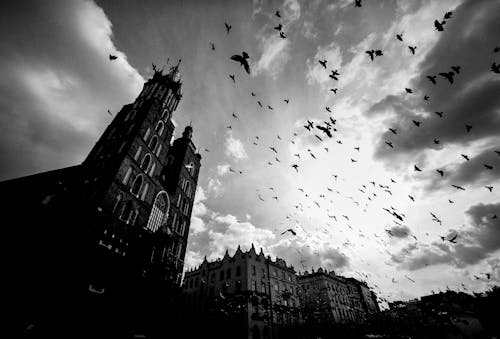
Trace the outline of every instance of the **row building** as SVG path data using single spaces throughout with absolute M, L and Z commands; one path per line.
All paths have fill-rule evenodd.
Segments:
M 352 278 L 346 278 L 327 271 L 321 268 L 317 271 L 298 273 L 281 258 L 273 260 L 261 250 L 257 252 L 252 244 L 248 251 L 242 251 L 239 245 L 232 257 L 227 250 L 223 258 L 208 262 L 206 256 L 200 265 L 185 272 L 182 288 L 184 296 L 184 312 L 189 316 L 190 322 L 195 321 L 199 326 L 194 327 L 186 326 L 186 337 L 195 337 L 205 332 L 220 338 L 247 338 L 251 339 L 290 338 L 298 338 L 307 335 L 307 328 L 331 325 L 362 324 L 366 319 L 368 314 L 379 310 L 375 294 L 371 291 L 365 283 Z

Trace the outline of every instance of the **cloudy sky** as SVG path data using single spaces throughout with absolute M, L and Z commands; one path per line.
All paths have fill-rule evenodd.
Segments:
M 58 1 L 1 2 L 4 17 L 0 23 L 0 125 L 0 180 L 81 163 L 112 118 L 106 113 L 133 101 L 152 71 L 151 63 L 162 66 L 182 58 L 183 98 L 174 116 L 178 134 L 192 120 L 195 142 L 203 158 L 187 253 L 187 267 L 199 264 L 205 255 L 212 260 L 239 246 L 247 250 L 252 243 L 270 255 L 282 257 L 300 270 L 323 267 L 368 281 L 384 299 L 406 299 L 448 288 L 480 291 L 500 282 L 500 218 L 500 163 L 500 110 L 500 75 L 489 70 L 493 62 L 500 63 L 500 53 L 493 50 L 500 45 L 500 3 L 496 1 L 427 0 L 415 1 L 366 1 L 357 9 L 351 0 L 207 1 Z M 228 57 L 245 51 L 250 55 L 251 76 Z M 306 119 L 321 127 L 332 118 L 332 139 L 317 128 L 305 130 Z M 452 71 L 451 66 L 461 66 L 451 85 L 440 73 Z M 441 33 L 434 29 L 434 20 L 442 21 L 445 13 L 452 12 Z M 371 61 L 366 50 L 382 50 L 384 54 Z M 331 70 L 339 70 L 338 81 L 329 77 Z M 274 27 L 282 23 L 285 40 Z M 108 61 L 109 53 L 119 56 L 115 62 Z M 297 234 L 280 234 L 291 227 Z M 327 59 L 326 70 L 317 61 Z M 437 75 L 435 85 L 426 76 Z M 225 21 L 233 27 L 227 35 Z M 413 55 L 408 46 L 417 47 Z

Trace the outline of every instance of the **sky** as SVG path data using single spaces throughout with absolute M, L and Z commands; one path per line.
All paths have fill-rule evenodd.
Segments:
M 381 298 L 389 300 L 409 299 L 448 288 L 480 292 L 500 282 L 500 220 L 500 163 L 500 119 L 500 75 L 489 69 L 493 62 L 500 63 L 500 53 L 493 50 L 500 45 L 500 1 L 476 0 L 365 1 L 357 8 L 352 0 L 206 1 L 54 1 L 2 1 L 4 17 L 0 22 L 0 124 L 0 179 L 7 179 L 81 163 L 113 117 L 106 111 L 116 112 L 135 99 L 152 72 L 152 64 L 167 67 L 180 59 L 183 97 L 173 117 L 179 137 L 185 125 L 193 123 L 195 144 L 203 157 L 187 249 L 186 268 L 196 267 L 205 257 L 212 261 L 228 251 L 232 255 L 238 246 L 248 250 L 252 244 L 273 257 L 282 257 L 299 271 L 323 268 L 367 281 Z M 245 51 L 249 54 L 250 75 L 229 56 Z M 306 130 L 307 119 L 317 126 L 331 125 L 332 138 L 316 127 Z M 452 66 L 460 66 L 452 84 L 438 73 L 452 71 Z M 434 30 L 434 20 L 442 21 L 446 12 L 452 12 L 441 31 Z M 382 50 L 372 62 L 366 50 Z M 339 71 L 338 81 L 328 77 L 333 69 Z M 284 38 L 273 28 L 282 23 Z M 426 78 L 437 74 L 436 85 Z M 317 61 L 327 59 L 326 69 Z M 233 26 L 227 34 L 224 22 Z M 109 62 L 109 53 L 119 57 Z M 413 55 L 408 46 L 417 47 Z

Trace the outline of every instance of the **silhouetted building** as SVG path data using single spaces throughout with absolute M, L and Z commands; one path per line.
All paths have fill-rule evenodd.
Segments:
M 3 194 L 1 207 L 18 217 L 10 241 L 16 246 L 13 260 L 12 281 L 13 312 L 18 329 L 28 328 L 31 332 L 52 337 L 77 335 L 83 337 L 115 337 L 131 335 L 136 332 L 160 333 L 174 296 L 179 291 L 192 209 L 201 160 L 192 141 L 193 127 L 187 126 L 182 135 L 171 144 L 174 128 L 171 118 L 182 96 L 178 65 L 165 74 L 155 69 L 154 76 L 145 83 L 142 91 L 133 103 L 123 106 L 81 165 L 2 182 L 0 188 Z
M 252 243 L 251 249 L 246 252 L 241 251 L 240 246 L 232 257 L 226 252 L 224 257 L 210 263 L 205 259 L 200 266 L 185 273 L 183 285 L 186 308 L 191 323 L 193 317 L 202 322 L 196 327 L 189 330 L 225 338 L 292 338 L 296 336 L 298 326 L 301 321 L 298 296 L 299 288 L 295 271 L 292 266 L 288 266 L 283 259 L 278 258 L 274 261 L 261 251 L 257 254 Z
M 298 282 L 301 288 L 300 299 L 304 314 L 308 323 L 312 325 L 317 324 L 327 325 L 336 324 L 356 323 L 359 324 L 364 322 L 368 314 L 378 312 L 379 310 L 375 294 L 368 287 L 365 283 L 352 278 L 346 278 L 335 274 L 335 272 L 325 270 L 320 268 L 315 272 L 314 270 L 310 273 L 306 271 L 298 276 Z

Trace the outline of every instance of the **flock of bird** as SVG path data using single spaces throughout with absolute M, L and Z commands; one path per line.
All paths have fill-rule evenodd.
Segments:
M 350 215 L 336 214 L 331 211 L 329 206 L 333 205 L 334 196 L 351 202 L 363 212 L 370 206 L 371 202 L 381 196 L 392 197 L 392 187 L 398 183 L 395 179 L 391 178 L 386 183 L 371 181 L 355 188 L 362 194 L 361 198 L 355 198 L 352 194 L 346 195 L 334 186 L 337 181 L 347 181 L 336 173 L 332 173 L 324 192 L 315 197 L 303 187 L 296 187 L 304 199 L 292 206 L 292 212 L 287 214 L 283 223 L 289 224 L 294 220 L 296 225 L 281 232 L 282 237 L 288 235 L 296 237 L 299 231 L 319 244 L 321 237 L 321 233 L 329 234 L 332 225 L 328 223 L 329 228 L 319 225 L 319 232 L 309 232 L 298 219 L 305 208 L 318 208 L 318 213 L 325 212 L 329 219 L 339 224 L 343 222 L 351 231 L 357 231 L 361 238 L 368 236 L 359 227 L 355 229 L 350 223 Z M 331 107 L 326 106 L 327 120 L 307 119 L 303 126 L 307 133 L 321 145 L 325 153 L 329 153 L 332 147 L 325 146 L 328 139 L 333 139 L 338 147 L 346 147 L 341 139 L 337 136 L 340 129 L 339 124 Z M 429 74 L 424 77 L 434 85 L 441 81 L 445 81 L 451 85 L 460 80 L 462 67 L 458 65 L 453 65 L 437 74 Z M 280 147 L 275 145 L 269 145 L 262 149 L 269 152 L 268 166 L 285 166 L 284 160 L 280 160 Z M 315 161 L 321 156 L 307 148 L 307 155 L 298 153 L 293 154 L 294 162 L 290 164 L 291 170 L 298 174 L 304 157 L 308 156 Z M 250 56 L 246 51 L 228 57 L 232 61 L 237 62 L 247 74 L 251 74 L 251 68 L 249 62 Z M 392 206 L 388 206 L 382 209 L 393 217 L 394 226 L 401 227 L 405 226 L 405 214 Z M 264 202 L 268 199 L 279 200 L 279 195 L 274 187 L 259 188 L 256 195 L 259 201 Z M 329 69 L 329 62 L 326 58 L 317 61 L 334 84 L 339 81 L 341 74 L 338 69 Z M 388 125 L 387 130 L 394 136 L 389 140 L 384 141 L 388 148 L 394 149 L 398 147 L 398 137 L 400 133 L 396 127 Z M 446 12 L 441 20 L 435 19 L 434 24 L 435 31 L 443 32 L 447 23 L 452 18 L 453 12 Z M 368 56 L 370 61 L 376 63 L 379 58 L 383 58 L 385 53 L 380 49 L 370 49 L 365 52 Z M 460 238 L 460 234 L 456 232 L 440 236 L 441 241 L 456 245 Z M 352 145 L 351 155 L 347 161 L 354 165 L 358 162 L 356 155 L 362 151 L 358 145 Z M 259 107 L 274 111 L 274 107 L 258 98 L 255 92 L 250 93 Z M 384 247 L 387 254 L 392 255 L 388 248 L 389 242 L 380 235 L 373 233 L 375 240 Z M 440 225 L 444 222 L 435 211 L 429 211 L 430 220 Z M 274 28 L 282 39 L 286 39 L 283 23 L 278 22 Z M 441 168 L 428 170 L 443 178 L 447 176 L 445 170 Z M 407 45 L 410 57 L 417 53 L 418 46 Z M 463 122 L 464 133 L 470 133 L 473 127 L 469 122 Z M 424 122 L 413 119 L 412 123 L 415 129 L 423 128 Z M 261 139 L 257 134 L 252 142 L 253 146 L 258 147 L 262 146 Z M 420 164 L 414 164 L 412 169 L 416 172 L 428 171 Z M 404 31 L 394 36 L 398 42 L 405 43 Z M 493 62 L 490 70 L 495 73 L 500 73 L 500 65 Z M 445 112 L 434 112 L 436 119 L 447 119 Z M 288 142 L 295 144 L 299 133 L 293 132 Z M 416 95 L 415 90 L 411 88 L 405 88 L 403 93 L 407 95 Z M 228 22 L 224 23 L 227 36 L 231 33 L 232 26 Z M 236 170 L 229 166 L 229 173 L 244 174 L 243 170 Z M 301 260 L 302 268 L 307 269 L 302 259 L 303 254 L 300 250 L 296 249 Z M 494 169 L 493 165 L 485 162 L 484 169 L 490 171 Z M 451 187 L 457 190 L 466 190 L 466 188 L 452 183 Z M 394 237 L 394 232 L 390 228 L 385 230 L 388 237 Z M 333 86 L 328 90 L 336 95 L 340 88 Z M 236 121 L 240 119 L 237 113 L 232 112 L 230 118 Z M 236 74 L 229 74 L 229 79 L 236 85 Z M 287 142 L 278 134 L 276 140 L 277 144 Z M 437 135 L 431 142 L 437 145 L 442 143 Z M 472 157 L 466 154 L 459 154 L 466 161 L 470 161 Z M 362 0 L 354 0 L 355 7 L 362 7 Z M 211 51 L 217 51 L 214 42 L 209 42 Z M 282 17 L 278 9 L 274 15 L 279 21 Z M 347 240 L 342 244 L 346 247 L 352 246 L 351 241 Z M 357 272 L 362 279 L 369 278 L 367 274 Z M 415 195 L 407 194 L 410 201 L 415 202 Z M 430 101 L 430 94 L 423 95 L 423 100 Z M 494 186 L 484 186 L 489 192 L 493 192 Z M 283 98 L 284 105 L 290 104 L 290 99 Z M 495 47 L 492 53 L 499 53 L 500 47 Z M 491 279 L 491 273 L 483 273 L 487 279 Z M 116 60 L 117 56 L 109 55 L 109 60 Z M 231 122 L 226 128 L 231 131 L 233 127 Z M 410 236 L 417 242 L 417 237 L 410 232 Z M 497 219 L 498 215 L 492 214 L 491 219 Z M 412 278 L 405 276 L 409 281 L 416 283 Z M 495 151 L 496 156 L 500 156 L 500 151 Z M 448 199 L 450 205 L 456 202 Z M 476 274 L 475 279 L 481 279 Z M 206 153 L 211 151 L 205 148 Z M 393 277 L 392 282 L 397 283 Z M 281 158 L 286 159 L 286 154 Z M 313 253 L 319 254 L 318 250 Z

